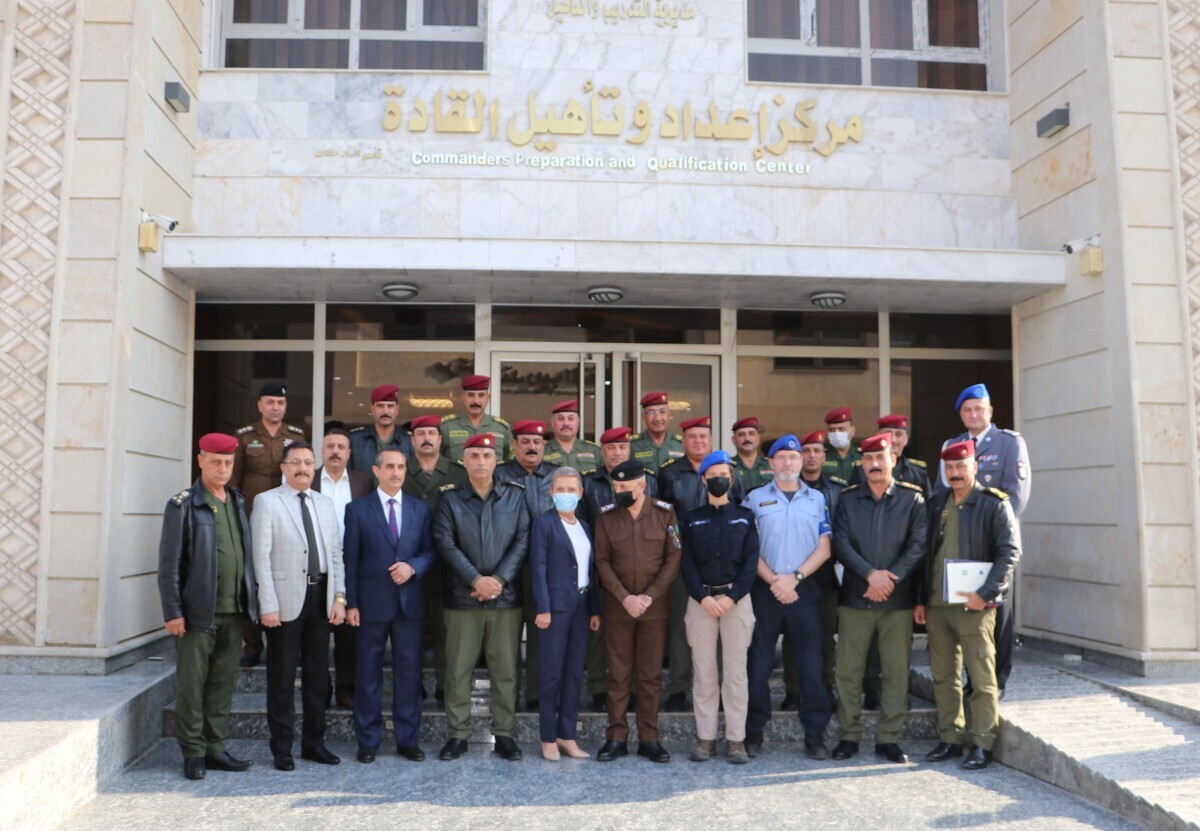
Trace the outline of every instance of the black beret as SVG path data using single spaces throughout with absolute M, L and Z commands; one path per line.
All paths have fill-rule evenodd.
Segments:
M 644 477 L 646 472 L 643 466 L 638 462 L 632 459 L 621 463 L 612 471 L 611 477 L 614 482 L 619 482 L 632 481 Z
M 259 397 L 267 396 L 280 397 L 287 397 L 286 386 L 283 382 L 269 382 L 262 385 L 259 392 Z

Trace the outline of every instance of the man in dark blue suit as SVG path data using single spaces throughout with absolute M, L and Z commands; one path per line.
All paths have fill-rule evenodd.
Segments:
M 393 719 L 399 755 L 413 761 L 422 761 L 425 755 L 417 743 L 421 710 L 421 656 L 425 600 L 421 579 L 428 571 L 434 559 L 430 510 L 421 500 L 404 497 L 401 490 L 408 465 L 404 453 L 390 448 L 378 452 L 372 471 L 379 482 L 378 489 L 346 505 L 344 555 L 346 571 L 347 621 L 358 628 L 354 720 L 359 762 L 372 763 L 383 738 L 382 697 L 382 674 L 385 645 L 390 636 L 393 662 Z

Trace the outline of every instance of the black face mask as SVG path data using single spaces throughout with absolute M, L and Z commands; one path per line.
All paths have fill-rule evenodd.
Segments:
M 621 491 L 615 493 L 614 497 L 615 503 L 618 507 L 624 508 L 628 508 L 633 506 L 636 500 L 634 494 L 630 491 Z
M 729 491 L 731 484 L 731 479 L 728 477 L 713 477 L 706 480 L 706 486 L 708 493 L 715 497 L 720 497 L 724 495 Z

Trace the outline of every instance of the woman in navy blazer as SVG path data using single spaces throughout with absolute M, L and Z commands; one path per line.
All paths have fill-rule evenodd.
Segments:
M 536 518 L 532 526 L 530 553 L 533 601 L 536 608 L 535 624 L 540 629 L 539 676 L 539 726 L 543 757 L 552 761 L 560 759 L 559 748 L 573 758 L 589 758 L 576 742 L 576 728 L 590 630 L 595 631 L 600 627 L 598 587 L 589 526 L 575 513 L 582 496 L 582 476 L 573 468 L 565 466 L 555 469 L 551 482 L 551 494 L 556 508 Z

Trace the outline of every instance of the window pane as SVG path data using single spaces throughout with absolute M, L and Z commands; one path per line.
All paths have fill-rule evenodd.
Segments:
M 860 438 L 871 435 L 879 409 L 879 361 L 836 359 L 824 366 L 796 364 L 795 359 L 741 356 L 738 360 L 738 414 L 752 414 L 760 420 L 765 446 L 778 437 L 789 432 L 799 435 L 824 427 L 823 415 L 834 407 L 845 406 L 852 408 Z
M 982 64 L 971 64 L 877 59 L 872 61 L 872 84 L 878 86 L 985 91 L 987 87 L 987 75 L 986 66 Z
M 327 307 L 327 321 L 326 338 L 332 340 L 403 340 L 418 341 L 441 340 L 474 340 L 474 308 L 470 306 L 365 304 L 361 305 L 331 305 Z
M 817 0 L 816 19 L 817 44 L 822 46 L 858 47 L 860 43 L 860 24 L 858 3 L 853 0 Z
M 400 386 L 397 424 L 405 424 L 417 415 L 433 413 L 447 415 L 457 408 L 461 379 L 474 372 L 473 355 L 441 352 L 403 353 L 357 352 L 331 352 L 326 355 L 326 386 L 324 404 L 326 423 L 337 422 L 348 428 L 371 424 L 370 407 L 370 392 L 375 387 L 386 383 Z
M 870 7 L 871 44 L 873 48 L 906 50 L 913 50 L 913 35 L 912 4 L 911 0 L 871 0 Z
M 765 38 L 780 38 L 797 39 L 801 38 L 801 29 L 799 0 L 748 0 L 748 31 L 750 37 Z
M 929 33 L 930 45 L 935 46 L 980 48 L 980 41 L 978 0 L 928 0 Z
M 1006 315 L 941 315 L 892 313 L 890 317 L 891 345 L 897 347 L 984 349 L 1011 349 L 1011 318 Z
M 377 30 L 402 31 L 406 29 L 406 0 L 378 0 L 363 4 L 361 14 L 361 28 L 365 30 Z
M 878 316 L 874 313 L 842 312 L 815 312 L 739 310 L 737 341 L 740 345 L 813 346 L 875 346 L 878 342 Z
M 350 10 L 351 0 L 306 0 L 304 28 L 309 29 L 348 29 L 350 21 Z
M 226 45 L 226 68 L 287 68 L 348 69 L 349 43 L 344 40 L 235 39 L 228 39 Z
M 484 70 L 484 44 L 475 42 L 413 42 L 361 40 L 359 66 L 363 69 L 443 70 L 447 71 Z
M 552 407 L 566 399 L 579 399 L 580 413 L 584 426 L 584 438 L 596 435 L 594 420 L 596 389 L 596 364 L 589 363 L 585 365 L 584 384 L 580 386 L 580 362 L 542 362 L 515 360 L 501 362 L 500 377 L 500 405 L 505 419 L 511 424 L 524 419 L 548 421 Z
M 672 425 L 669 430 L 676 431 L 682 421 L 707 415 L 714 416 L 712 397 L 712 368 L 706 365 L 662 362 L 658 362 L 644 358 L 641 363 L 641 393 L 656 390 L 668 390 L 670 395 L 670 408 L 672 416 Z M 637 411 L 627 423 L 641 429 L 640 406 L 634 407 L 637 400 L 630 389 L 625 396 L 627 406 Z M 720 435 L 714 431 L 714 448 L 720 446 Z
M 249 304 L 199 303 L 196 308 L 195 338 L 199 340 L 240 339 L 312 339 L 314 335 L 313 324 L 314 308 L 308 304 Z
M 616 308 L 596 309 L 580 307 L 493 307 L 493 336 L 494 340 L 553 341 L 580 343 L 626 343 L 719 344 L 719 309 L 650 309 Z
M 749 59 L 749 76 L 751 81 L 786 83 L 802 83 L 852 85 L 861 85 L 861 65 L 858 58 L 853 58 L 750 54 Z
M 473 27 L 479 25 L 478 0 L 424 0 L 424 8 L 423 21 L 425 25 L 444 26 L 462 26 Z
M 233 11 L 233 23 L 267 24 L 287 22 L 287 12 L 288 0 L 234 0 Z

